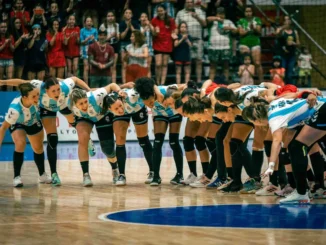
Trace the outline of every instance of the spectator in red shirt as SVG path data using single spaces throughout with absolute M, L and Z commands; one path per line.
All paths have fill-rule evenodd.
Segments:
M 70 15 L 68 19 L 66 27 L 63 28 L 64 42 L 64 51 L 66 59 L 67 65 L 67 70 L 68 76 L 77 76 L 78 67 L 78 63 L 80 54 L 80 45 L 79 47 L 80 39 L 80 29 L 79 27 L 74 24 L 76 24 L 76 20 L 74 15 Z
M 1 22 L 0 25 L 0 78 L 1 80 L 5 78 L 3 78 L 4 72 L 6 72 L 6 77 L 7 79 L 11 79 L 13 74 L 13 52 L 15 48 L 14 47 L 14 41 L 13 37 L 9 34 L 7 24 L 6 22 Z
M 111 75 L 111 66 L 113 65 L 115 56 L 113 47 L 107 43 L 107 32 L 105 28 L 100 28 L 98 32 L 98 41 L 91 44 L 88 50 L 89 62 L 91 67 L 90 72 L 90 88 L 98 88 L 103 87 L 111 83 L 112 78 Z
M 15 0 L 14 3 L 14 7 L 10 14 L 10 18 L 11 18 L 15 17 L 20 19 L 22 23 L 23 32 L 24 31 L 26 31 L 30 21 L 30 15 L 28 11 L 25 11 L 24 4 L 23 5 L 23 0 Z
M 49 47 L 47 55 L 47 61 L 49 68 L 50 76 L 62 78 L 64 77 L 64 71 L 66 64 L 63 47 L 63 41 L 64 37 L 62 32 L 59 32 L 59 21 L 55 19 L 52 23 L 52 25 L 46 35 L 46 38 L 49 44 Z
M 156 82 L 159 84 L 164 84 L 166 79 L 168 65 L 169 57 L 173 49 L 173 39 L 177 39 L 176 32 L 176 25 L 174 19 L 167 15 L 166 9 L 164 5 L 160 5 L 157 9 L 157 13 L 158 13 L 157 17 L 152 19 L 152 24 L 154 28 L 154 33 L 153 46 L 155 57 L 155 64 Z

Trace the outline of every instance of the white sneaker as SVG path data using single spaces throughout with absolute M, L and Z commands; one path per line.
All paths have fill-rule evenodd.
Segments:
M 92 140 L 90 139 L 88 143 L 88 150 L 89 156 L 93 157 L 94 155 L 95 157 L 96 152 L 94 144 Z
M 192 173 L 190 174 L 189 174 L 187 178 L 182 182 L 184 185 L 188 185 L 195 182 L 197 179 L 197 177 Z
M 294 190 L 288 183 L 282 190 L 275 191 L 274 194 L 280 197 L 285 197 L 291 194 Z
M 145 184 L 149 184 L 153 181 L 154 173 L 155 172 L 151 171 L 148 173 L 148 176 L 145 182 Z
M 256 190 L 256 195 L 259 196 L 274 196 L 274 194 L 275 192 L 280 190 L 280 189 L 272 184 L 273 183 L 268 183 L 268 185 L 261 189 L 257 191 Z
M 21 176 L 18 176 L 14 178 L 13 182 L 13 186 L 17 188 L 19 187 L 23 187 L 23 183 L 21 179 Z
M 310 200 L 307 191 L 305 195 L 299 195 L 296 189 L 292 194 L 289 195 L 285 198 L 280 200 L 280 204 L 310 204 Z
M 120 174 L 118 179 L 116 183 L 116 186 L 125 186 L 126 184 L 126 179 L 125 175 L 121 174 Z
M 112 170 L 113 184 L 115 185 L 117 183 L 119 176 L 119 169 L 117 168 L 113 170 Z
M 216 189 L 219 191 L 230 185 L 233 181 L 232 179 L 228 177 L 226 181 L 223 183 L 225 184 L 223 184 Z
M 50 184 L 52 183 L 52 179 L 45 171 L 39 178 L 39 183 L 46 184 Z
M 90 176 L 89 173 L 85 173 L 83 177 L 83 186 L 85 187 L 89 187 L 93 186 L 93 184 Z
M 204 175 L 201 179 L 199 179 L 194 182 L 189 184 L 190 187 L 197 188 L 205 188 L 207 184 L 208 185 L 210 182 L 209 178 L 208 180 Z
M 311 190 L 311 194 L 312 198 L 317 199 L 326 199 L 326 190 L 321 188 L 319 188 L 313 192 Z

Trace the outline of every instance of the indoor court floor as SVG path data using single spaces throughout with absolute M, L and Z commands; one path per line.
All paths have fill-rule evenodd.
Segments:
M 143 184 L 149 171 L 138 143 L 127 143 L 128 158 L 126 167 L 127 187 L 113 187 L 111 169 L 97 145 L 97 154 L 90 162 L 90 174 L 95 186 L 88 188 L 82 187 L 82 172 L 77 157 L 77 144 L 58 144 L 58 172 L 62 182 L 62 187 L 37 184 L 38 176 L 36 166 L 31 160 L 32 154 L 25 153 L 26 161 L 22 170 L 23 189 L 12 188 L 13 169 L 11 159 L 13 150 L 12 145 L 2 145 L 0 155 L 0 244 L 166 244 L 192 244 L 237 245 L 256 244 L 273 245 L 294 244 L 298 245 L 309 244 L 326 244 L 326 200 L 314 200 L 311 205 L 297 206 L 279 206 L 277 196 L 259 197 L 253 195 L 223 194 L 213 190 L 199 189 L 183 186 L 174 186 L 168 183 L 175 174 L 175 166 L 168 144 L 164 145 L 161 169 L 162 184 L 159 188 Z M 188 175 L 189 171 L 186 161 L 184 161 L 184 177 Z M 202 172 L 198 161 L 198 173 Z M 49 173 L 48 163 L 46 162 L 47 173 Z

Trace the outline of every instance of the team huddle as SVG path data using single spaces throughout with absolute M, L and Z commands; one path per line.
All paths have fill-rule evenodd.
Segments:
M 90 135 L 94 125 L 98 134 L 100 146 L 112 168 L 113 185 L 123 186 L 127 183 L 125 168 L 127 155 L 125 146 L 127 131 L 131 118 L 134 124 L 139 144 L 143 151 L 149 170 L 145 183 L 155 187 L 161 184 L 160 169 L 162 158 L 162 148 L 167 130 L 169 127 L 169 142 L 176 167 L 176 174 L 170 182 L 175 185 L 182 184 L 197 188 L 217 189 L 223 193 L 236 192 L 261 196 L 276 195 L 284 198 L 279 201 L 283 204 L 310 203 L 311 198 L 326 198 L 324 179 L 325 161 L 320 151 L 326 152 L 326 99 L 322 98 L 320 91 L 311 89 L 300 91 L 293 85 L 279 86 L 272 83 L 263 83 L 259 85 L 242 85 L 235 83 L 228 86 L 214 83 L 210 80 L 206 81 L 200 90 L 193 81 L 181 85 L 157 86 L 154 80 L 144 77 L 120 86 L 112 83 L 102 88 L 90 89 L 86 83 L 74 76 L 63 80 L 47 76 L 44 81 L 34 80 L 29 81 L 17 79 L 1 80 L 0 85 L 18 86 L 21 95 L 13 100 L 0 130 L 0 146 L 4 138 L 5 132 L 9 128 L 15 147 L 13 156 L 14 172 L 14 187 L 22 187 L 21 170 L 23 162 L 27 135 L 34 153 L 34 159 L 39 172 L 39 182 L 60 186 L 61 182 L 57 170 L 57 150 L 58 138 L 56 126 L 56 115 L 59 111 L 78 132 L 78 154 L 83 173 L 83 183 L 84 187 L 93 186 L 89 171 L 89 157 L 96 154 Z M 148 122 L 147 107 L 152 110 L 155 140 L 152 144 L 148 136 Z M 47 137 L 47 155 L 51 172 L 51 177 L 45 172 L 43 139 L 45 130 Z M 187 119 L 182 148 L 179 142 L 180 127 L 184 116 Z M 183 174 L 183 150 L 190 169 L 190 175 L 184 179 Z M 197 174 L 196 162 L 198 153 L 202 167 L 202 175 Z M 247 147 L 249 136 L 254 131 L 252 153 Z M 267 170 L 262 170 L 264 159 L 264 151 L 269 162 Z M 243 167 L 249 177 L 243 184 L 241 179 Z M 265 176 L 269 178 L 269 184 L 263 187 L 262 180 Z M 312 170 L 308 162 L 308 154 L 310 159 Z M 217 178 L 213 177 L 217 171 Z

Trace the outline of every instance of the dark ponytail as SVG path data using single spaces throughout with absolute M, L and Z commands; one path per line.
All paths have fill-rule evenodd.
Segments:
M 114 92 L 112 93 L 111 93 L 105 96 L 103 100 L 103 104 L 102 109 L 100 114 L 104 115 L 107 114 L 107 113 L 112 105 L 118 100 L 121 100 L 121 97 L 117 94 L 119 93 Z
M 19 85 L 18 88 L 22 97 L 27 97 L 29 93 L 35 89 L 35 86 L 30 83 L 23 83 Z

